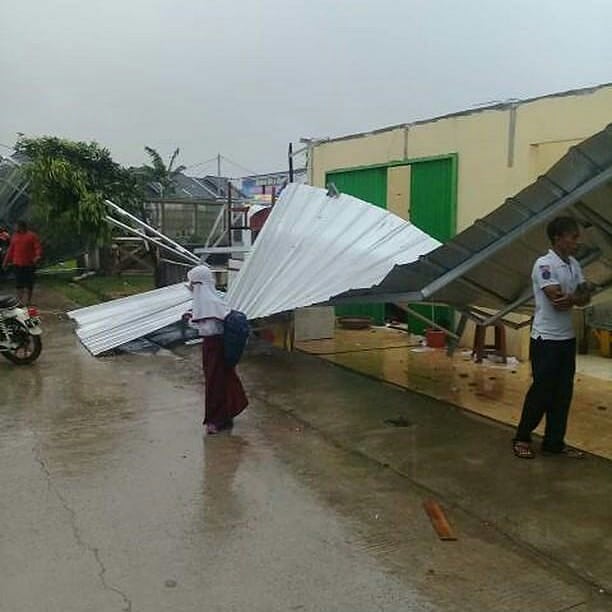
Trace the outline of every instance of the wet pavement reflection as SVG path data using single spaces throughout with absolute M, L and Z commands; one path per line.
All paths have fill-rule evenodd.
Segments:
M 327 367 L 326 375 L 311 364 L 255 346 L 243 366 L 243 375 L 253 403 L 232 432 L 207 438 L 202 431 L 202 391 L 198 346 L 147 356 L 123 355 L 94 360 L 78 343 L 67 320 L 47 314 L 44 355 L 33 368 L 16 368 L 0 362 L 3 397 L 0 407 L 0 525 L 0 611 L 212 610 L 258 611 L 295 610 L 357 611 L 382 610 L 517 610 L 528 597 L 531 610 L 557 610 L 579 605 L 600 606 L 589 584 L 569 571 L 550 565 L 452 504 L 448 509 L 461 538 L 455 543 L 440 543 L 422 509 L 422 500 L 433 492 L 367 454 L 384 438 L 402 459 L 410 458 L 417 430 L 404 429 L 402 436 L 379 420 L 370 428 L 366 408 L 355 403 L 356 384 L 339 369 Z M 341 441 L 347 427 L 337 411 L 350 413 L 378 435 L 356 435 L 353 451 Z M 392 391 L 363 378 L 363 384 L 383 405 Z M 301 411 L 306 405 L 316 412 L 311 422 Z
M 417 345 L 411 335 L 391 329 L 377 328 L 373 330 L 357 331 L 336 330 L 336 339 L 301 343 L 297 346 L 305 352 L 319 356 L 323 359 L 378 379 L 457 405 L 462 408 L 503 423 L 516 426 L 519 420 L 524 396 L 531 382 L 529 363 L 496 364 L 490 363 L 474 364 L 469 351 L 459 351 L 450 359 L 443 349 L 435 350 Z M 609 376 L 592 376 L 579 371 L 576 377 L 574 397 L 568 427 L 567 443 L 612 460 L 612 381 Z M 602 363 L 599 368 L 605 368 L 605 358 L 599 358 Z M 543 434 L 543 427 L 537 431 Z

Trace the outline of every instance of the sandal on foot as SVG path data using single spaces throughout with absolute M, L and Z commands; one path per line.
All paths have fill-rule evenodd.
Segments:
M 525 442 L 517 441 L 513 443 L 513 450 L 516 457 L 524 459 L 535 459 L 535 454 L 531 447 L 529 443 Z

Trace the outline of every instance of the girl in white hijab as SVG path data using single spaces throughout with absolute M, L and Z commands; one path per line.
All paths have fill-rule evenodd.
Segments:
M 234 368 L 227 366 L 224 359 L 223 342 L 223 321 L 231 310 L 216 289 L 213 274 L 206 265 L 198 265 L 188 272 L 189 287 L 193 293 L 193 305 L 191 325 L 197 329 L 203 338 L 203 364 L 205 383 L 205 415 L 204 422 L 210 435 L 233 426 L 233 418 L 245 409 L 248 403 L 243 387 Z

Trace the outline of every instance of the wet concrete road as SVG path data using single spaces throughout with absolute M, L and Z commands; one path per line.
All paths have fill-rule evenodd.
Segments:
M 580 542 L 586 555 L 587 539 L 603 573 L 611 539 L 598 525 L 578 520 L 571 540 L 559 542 L 554 521 L 548 530 L 536 504 L 523 532 L 497 519 L 505 502 L 520 508 L 516 521 L 526 520 L 516 498 L 526 494 L 522 488 L 511 493 L 503 457 L 496 466 L 480 462 L 479 439 L 487 456 L 500 428 L 445 409 L 443 405 L 392 389 L 304 356 L 290 356 L 257 347 L 241 369 L 254 402 L 231 436 L 203 437 L 198 347 L 165 354 L 92 359 L 77 343 L 68 323 L 47 315 L 44 355 L 35 367 L 20 369 L 0 362 L 0 608 L 1 612 L 166 611 L 313 611 L 492 610 L 579 611 L 612 609 L 610 597 L 598 593 L 606 579 L 582 564 L 581 559 L 546 547 L 550 539 L 560 547 Z M 433 496 L 443 501 L 460 539 L 456 542 L 439 542 L 421 507 L 423 499 Z M 606 463 L 587 464 L 588 485 L 609 496 L 610 474 Z M 549 489 L 531 491 L 536 500 L 567 492 L 559 483 L 547 485 L 547 465 L 524 466 Z M 384 425 L 381 416 L 395 415 L 403 406 L 411 420 L 424 419 L 418 428 L 395 429 Z M 496 468 L 499 472 L 493 498 L 477 512 L 472 504 Z M 473 461 L 470 486 L 460 486 L 462 475 L 454 476 L 465 455 Z M 448 437 L 448 452 L 433 444 L 441 436 Z M 591 502 L 606 516 L 595 491 Z M 421 411 L 431 412 L 428 423 Z M 580 501 L 586 493 L 576 488 Z

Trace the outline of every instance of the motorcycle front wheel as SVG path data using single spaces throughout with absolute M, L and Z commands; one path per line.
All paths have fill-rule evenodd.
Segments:
M 33 336 L 28 333 L 22 344 L 16 349 L 12 351 L 2 352 L 2 355 L 7 359 L 17 365 L 28 365 L 32 363 L 40 356 L 42 349 L 42 342 L 40 336 Z

